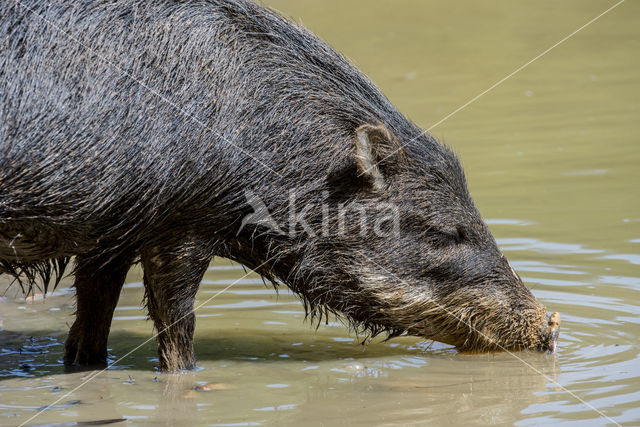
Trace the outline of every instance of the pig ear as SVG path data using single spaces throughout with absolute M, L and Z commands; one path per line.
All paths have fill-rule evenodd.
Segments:
M 364 178 L 371 183 L 374 190 L 380 191 L 386 188 L 388 175 L 394 169 L 393 166 L 403 154 L 402 147 L 395 136 L 383 124 L 375 125 L 366 124 L 356 128 L 355 148 L 355 152 L 354 156 L 359 176 Z

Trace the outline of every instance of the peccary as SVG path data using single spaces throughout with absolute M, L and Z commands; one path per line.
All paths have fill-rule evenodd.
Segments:
M 248 0 L 71 1 L 5 0 L 0 3 L 0 271 L 14 276 L 26 290 L 57 283 L 72 258 L 77 314 L 66 341 L 64 359 L 66 364 L 89 365 L 105 363 L 111 320 L 128 268 L 141 261 L 149 315 L 159 333 L 159 369 L 170 371 L 193 368 L 194 296 L 213 255 L 226 257 L 246 265 L 273 282 L 285 284 L 301 297 L 308 313 L 314 320 L 335 312 L 365 336 L 410 334 L 451 344 L 464 351 L 519 350 L 554 351 L 560 316 L 547 314 L 505 259 L 468 193 L 464 173 L 454 153 L 400 114 L 365 75 L 309 31 Z M 258 199 L 268 220 L 255 220 L 250 198 Z M 380 206 L 389 208 L 382 221 L 373 217 Z

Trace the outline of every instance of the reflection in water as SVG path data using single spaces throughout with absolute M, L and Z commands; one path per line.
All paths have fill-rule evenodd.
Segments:
M 196 376 L 194 372 L 177 374 L 162 374 L 157 377 L 157 381 L 164 384 L 156 417 L 164 423 L 171 426 L 195 425 L 198 419 L 197 408 L 195 400 L 195 384 Z
M 620 424 L 640 425 L 640 342 L 640 226 L 638 117 L 640 93 L 637 19 L 640 3 L 629 1 L 432 131 L 456 149 L 466 167 L 472 194 L 510 262 L 545 305 L 563 316 L 557 357 L 518 352 L 521 361 L 507 354 L 461 355 L 448 346 L 405 337 L 364 347 L 337 321 L 311 329 L 298 300 L 283 289 L 278 296 L 257 277 L 249 276 L 197 312 L 196 347 L 199 371 L 181 375 L 156 374 L 155 346 L 151 342 L 34 420 L 39 424 L 122 419 L 136 425 L 174 424 L 195 425 L 412 425 L 503 424 L 536 425 L 559 422 L 604 424 L 602 416 L 556 385 L 555 381 Z M 297 18 L 353 59 L 411 119 L 426 128 L 602 11 L 601 2 L 578 0 L 563 2 L 387 2 L 379 0 L 323 1 L 268 0 L 269 4 Z M 54 295 L 25 300 L 13 288 L 0 296 L 0 424 L 17 425 L 77 386 L 89 372 L 65 374 L 61 362 L 63 343 L 73 311 L 73 296 L 67 279 Z M 151 327 L 140 305 L 143 294 L 140 271 L 132 271 L 118 306 L 109 343 L 112 361 L 152 335 Z M 245 274 L 242 267 L 217 259 L 205 277 L 198 297 L 201 303 Z
M 315 333 L 302 323 L 303 313 L 295 297 L 286 292 L 265 294 L 265 289 L 248 280 L 234 287 L 235 292 L 220 296 L 218 303 L 199 312 L 196 351 L 201 369 L 195 372 L 173 375 L 154 373 L 155 349 L 151 344 L 123 362 L 126 369 L 111 369 L 61 403 L 76 402 L 72 414 L 80 419 L 111 419 L 122 417 L 139 422 L 162 422 L 168 424 L 199 424 L 204 419 L 220 425 L 244 421 L 302 423 L 312 414 L 322 414 L 323 422 L 341 425 L 355 419 L 362 423 L 479 422 L 514 423 L 526 419 L 543 420 L 554 416 L 545 409 L 551 404 L 580 409 L 582 405 L 553 383 L 557 381 L 575 391 L 595 382 L 603 386 L 603 393 L 630 393 L 628 383 L 635 378 L 623 369 L 638 359 L 637 346 L 612 344 L 606 341 L 591 345 L 587 342 L 600 334 L 593 332 L 597 319 L 578 319 L 579 303 L 587 310 L 602 303 L 602 298 L 577 299 L 572 293 L 553 291 L 554 283 L 540 285 L 550 295 L 543 300 L 556 300 L 574 314 L 566 318 L 558 357 L 532 353 L 472 355 L 459 354 L 448 346 L 403 337 L 385 344 L 374 343 L 364 348 L 337 323 L 322 327 Z M 3 331 L 3 355 L 14 355 L 3 360 L 3 376 L 16 379 L 0 382 L 0 392 L 3 398 L 0 413 L 22 417 L 56 399 L 58 393 L 76 386 L 87 373 L 50 376 L 62 372 L 59 360 L 62 348 L 58 340 L 50 337 L 30 338 L 26 335 Z M 145 339 L 146 321 L 126 318 L 114 321 L 112 353 L 122 354 Z M 531 261 L 522 266 L 529 274 L 584 278 L 585 270 L 575 275 L 579 266 Z M 16 387 L 22 363 L 58 360 L 45 370 L 33 371 L 31 383 L 24 387 Z M 133 286 L 123 296 L 120 312 L 140 311 L 132 302 L 140 299 L 143 289 Z M 58 421 L 68 416 L 70 407 L 55 407 L 42 415 L 44 421 Z M 271 303 L 233 309 L 238 302 L 256 300 L 251 289 Z M 210 280 L 202 288 L 203 297 L 227 285 Z M 238 271 L 212 268 L 207 278 L 242 274 Z M 18 311 L 23 304 L 19 301 L 4 301 L 6 309 Z M 604 377 L 597 370 L 603 366 L 619 368 L 622 373 L 610 372 Z M 635 338 L 618 329 L 622 339 L 631 340 Z M 25 399 L 33 402 L 32 406 L 23 407 Z M 60 297 L 52 297 L 49 304 L 55 304 Z M 611 322 L 602 326 L 612 330 Z M 35 390 L 37 398 L 29 397 Z
M 388 373 L 384 381 L 379 381 L 377 373 L 372 380 L 371 375 L 344 375 L 341 379 L 349 384 L 349 399 L 338 393 L 333 393 L 326 384 L 317 385 L 307 396 L 306 402 L 289 418 L 296 423 L 303 423 L 306 413 L 318 413 L 327 407 L 334 408 L 332 415 L 324 418 L 329 424 L 349 424 L 351 420 L 374 424 L 387 421 L 402 424 L 433 422 L 443 422 L 466 425 L 472 422 L 493 423 L 512 423 L 519 418 L 518 412 L 533 402 L 544 403 L 549 397 L 534 394 L 544 391 L 547 383 L 545 376 L 554 376 L 553 361 L 527 359 L 529 363 L 543 374 L 536 374 L 533 370 L 518 362 L 514 363 L 508 358 L 498 363 L 485 364 L 476 360 L 469 360 L 476 367 L 467 371 L 466 361 L 457 359 L 458 369 L 465 370 L 465 375 L 460 375 L 457 369 L 449 369 L 436 362 L 420 375 L 415 373 L 410 377 Z M 378 396 L 374 402 L 369 398 L 372 394 Z

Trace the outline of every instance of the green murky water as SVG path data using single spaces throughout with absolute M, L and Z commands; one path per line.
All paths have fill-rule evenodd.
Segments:
M 170 424 L 183 425 L 414 425 L 503 424 L 534 425 L 556 422 L 579 425 L 640 424 L 640 125 L 640 5 L 629 0 L 436 127 L 431 132 L 455 148 L 463 159 L 473 196 L 504 251 L 539 300 L 563 317 L 558 357 L 530 354 L 460 355 L 447 346 L 406 338 L 363 346 L 337 321 L 315 330 L 303 322 L 304 312 L 298 300 L 283 290 L 278 295 L 253 274 L 247 276 L 241 267 L 216 258 L 201 287 L 197 302 L 206 304 L 197 312 L 196 351 L 200 370 L 185 375 L 162 375 L 155 373 L 155 346 L 152 341 L 66 397 L 93 373 L 64 374 L 60 361 L 64 337 L 72 320 L 73 296 L 66 283 L 47 300 L 26 301 L 11 290 L 0 301 L 0 425 L 19 425 L 60 398 L 54 406 L 39 414 L 30 424 L 64 423 L 125 418 L 130 425 Z M 480 2 L 284 0 L 266 2 L 309 27 L 348 56 L 374 80 L 401 110 L 424 128 L 429 127 L 614 4 L 601 1 Z M 152 336 L 151 326 L 140 307 L 143 292 L 139 270 L 131 271 L 116 313 L 109 346 L 114 361 Z

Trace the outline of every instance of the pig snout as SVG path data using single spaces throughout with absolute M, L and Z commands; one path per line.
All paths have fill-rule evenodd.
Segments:
M 557 312 L 553 312 L 549 317 L 547 326 L 548 344 L 548 353 L 552 354 L 556 353 L 557 347 L 557 343 L 559 334 L 560 318 L 560 314 Z

